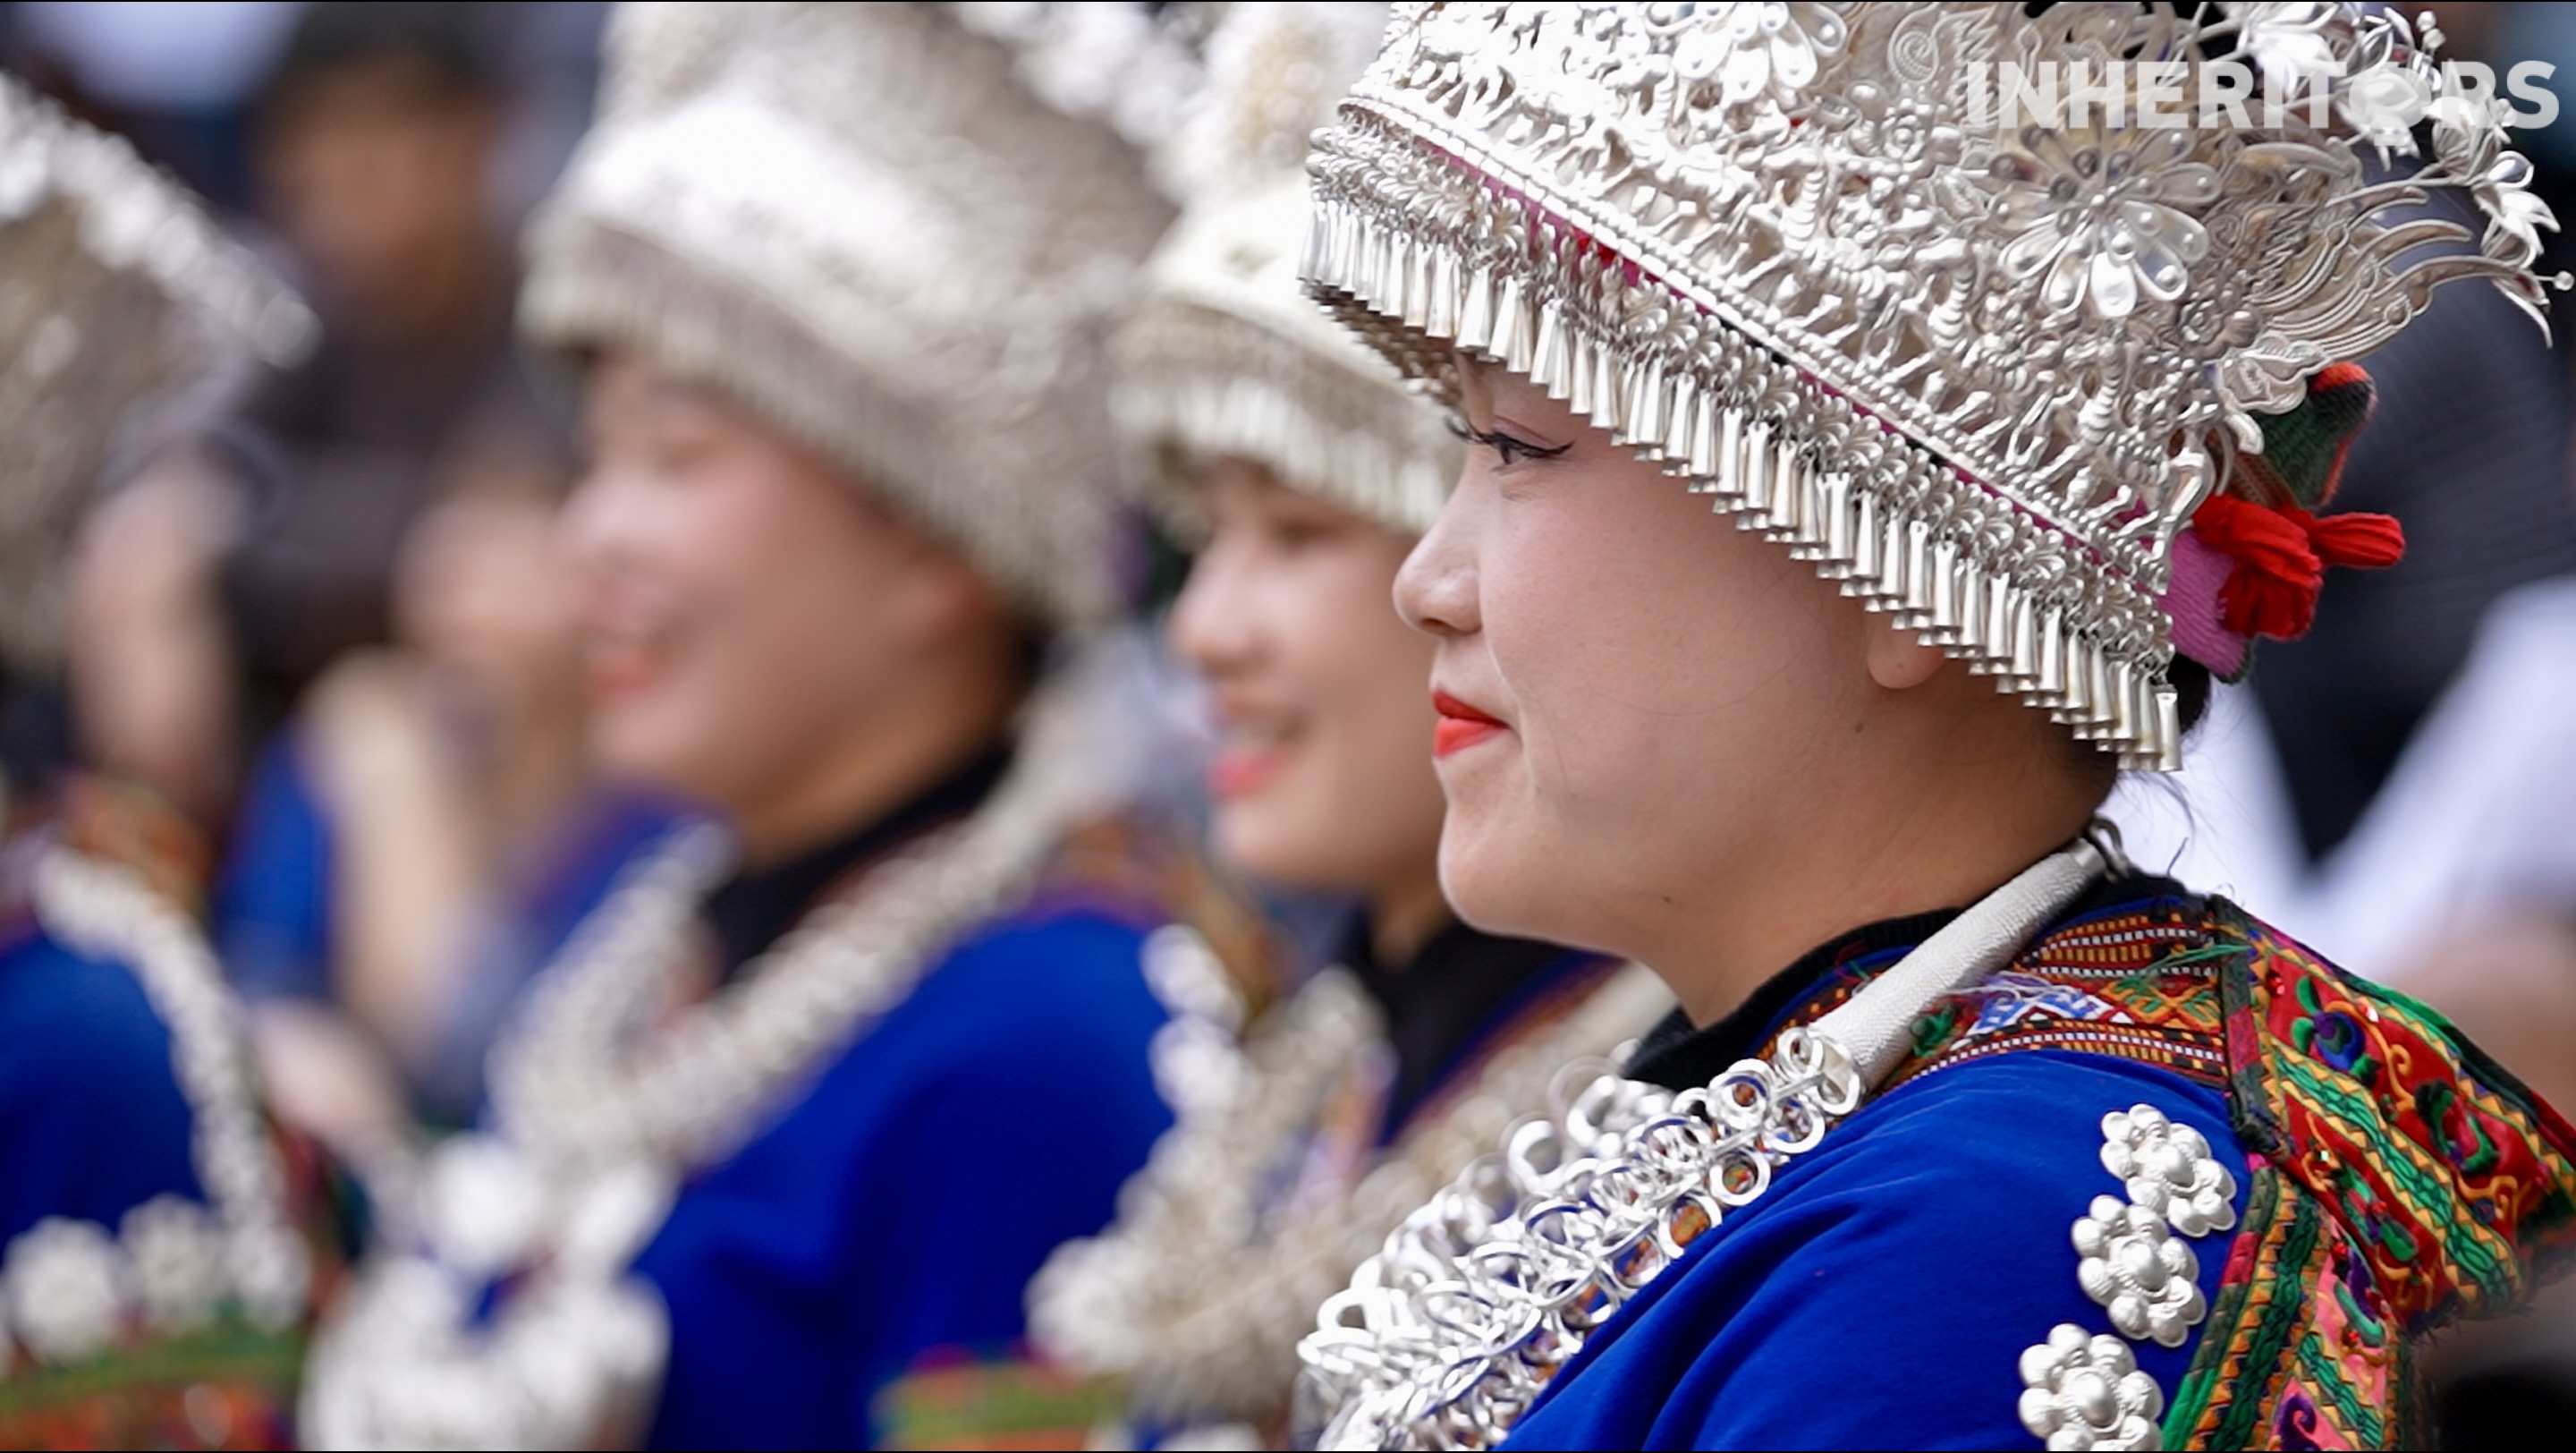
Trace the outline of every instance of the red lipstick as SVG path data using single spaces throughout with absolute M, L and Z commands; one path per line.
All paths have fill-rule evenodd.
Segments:
M 1433 746 L 1435 758 L 1445 758 L 1507 731 L 1508 727 L 1499 719 L 1440 691 L 1433 691 L 1433 704 L 1441 719 L 1435 727 Z

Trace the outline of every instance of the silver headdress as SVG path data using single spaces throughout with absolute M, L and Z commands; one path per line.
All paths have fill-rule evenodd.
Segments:
M 1311 161 L 1318 208 L 1304 271 L 1316 293 L 1409 373 L 1450 388 L 1452 346 L 1501 359 L 1841 585 L 2135 767 L 2177 765 L 2172 572 L 2175 540 L 2214 491 L 2243 490 L 2241 458 L 2264 447 L 2259 418 L 2297 407 L 2313 374 L 2388 339 L 2422 310 L 2436 284 L 2482 277 L 2537 311 L 2536 226 L 2551 225 L 2490 101 L 2443 92 L 2430 42 L 2375 6 L 2216 4 L 2195 20 L 2164 4 L 1806 4 L 1478 4 L 1409 6 Z M 2361 151 L 2413 153 L 2412 122 L 2428 117 L 2434 157 L 2411 175 L 2372 183 Z M 2466 192 L 2487 218 L 2483 237 L 2412 210 L 2433 187 Z M 2083 116 L 2009 86 L 2016 76 L 2088 83 Z M 2225 68 L 2233 67 L 2236 109 L 2194 114 Z
M 1309 203 L 1302 167 L 1310 134 L 1375 51 L 1385 20 L 1385 6 L 1272 2 L 1232 5 L 1207 42 L 1204 82 L 1162 154 L 1162 171 L 1188 208 L 1148 265 L 1142 295 L 1112 345 L 1117 421 L 1182 523 L 1190 523 L 1189 466 L 1225 455 L 1257 461 L 1290 487 L 1330 500 L 1404 534 L 1426 530 L 1457 473 L 1458 447 L 1437 411 L 1409 393 L 1402 377 L 1304 296 L 1296 273 Z
M 724 390 L 837 463 L 973 560 L 1038 619 L 1064 624 L 1102 617 L 1114 604 L 1108 544 L 1119 496 L 1101 360 L 1109 318 L 1126 301 L 1136 267 L 1171 217 L 1127 131 L 1152 128 L 1151 97 L 1179 91 L 1188 64 L 1138 6 L 667 3 L 625 6 L 612 21 L 603 113 L 531 230 L 522 320 L 533 337 L 559 347 L 631 346 Z
M 211 418 L 256 363 L 289 363 L 312 340 L 316 326 L 305 306 L 210 222 L 193 199 L 138 158 L 125 142 L 78 123 L 13 79 L 0 75 L 0 664 L 43 673 L 58 668 L 63 647 L 66 557 L 71 535 L 95 488 Z

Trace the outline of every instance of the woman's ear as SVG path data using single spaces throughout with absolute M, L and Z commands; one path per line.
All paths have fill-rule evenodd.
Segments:
M 1867 663 L 1872 680 L 1884 690 L 1906 690 L 1923 685 L 1937 674 L 1947 659 L 1938 647 L 1925 644 L 1914 631 L 1896 626 L 1893 621 L 1883 618 L 1875 622 L 1868 634 Z

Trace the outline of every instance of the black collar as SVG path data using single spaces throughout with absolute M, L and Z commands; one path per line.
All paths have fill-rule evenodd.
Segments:
M 785 863 L 738 874 L 709 895 L 702 914 L 713 933 L 728 979 L 792 928 L 826 892 L 857 867 L 880 856 L 933 825 L 971 813 L 989 794 L 1011 764 L 1012 749 L 999 744 L 884 815 Z
M 1377 962 L 1366 920 L 1356 924 L 1341 959 L 1382 1007 L 1396 1059 L 1396 1075 L 1385 1124 L 1396 1127 L 1461 1062 L 1478 1049 L 1481 1040 L 1551 978 L 1551 967 L 1587 957 L 1554 945 L 1487 934 L 1454 920 L 1420 948 L 1408 963 L 1390 967 Z

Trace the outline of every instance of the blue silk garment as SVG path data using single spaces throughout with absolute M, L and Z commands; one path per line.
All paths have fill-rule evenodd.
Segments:
M 78 947 L 49 931 L 37 910 L 35 874 L 50 854 L 66 854 L 48 870 L 126 876 L 129 888 L 182 910 L 192 896 L 202 858 L 194 833 L 148 793 L 75 773 L 60 782 L 45 823 L 0 849 L 0 1242 L 14 1286 L 0 1336 L 0 1447 L 289 1447 L 304 1332 L 301 1318 L 283 1327 L 240 1317 L 228 1271 L 196 1313 L 165 1319 L 142 1314 L 153 1291 L 138 1270 L 138 1227 L 169 1226 L 164 1207 L 139 1224 L 128 1215 L 157 1201 L 181 1201 L 210 1216 L 231 1212 L 210 1202 L 198 1157 L 237 1143 L 199 1144 L 208 1126 L 179 1078 L 180 1039 L 146 987 L 146 969 L 186 976 L 188 966 L 122 958 L 145 950 Z M 277 1153 L 275 1193 L 288 1231 L 301 1234 L 318 1284 L 328 1284 L 338 1241 L 327 1167 L 306 1141 L 273 1132 L 252 1142 Z M 67 1314 L 92 1330 L 75 1344 L 48 1346 L 40 1327 L 64 1328 Z M 193 1052 L 219 1054 L 232 1023 L 210 1022 Z M 168 1294 L 167 1258 L 157 1286 Z
M 127 1211 L 165 1193 L 203 1199 L 192 1159 L 193 1114 L 174 1076 L 170 1034 L 127 965 L 79 956 L 45 934 L 23 907 L 0 908 L 0 1063 L 0 1247 L 52 1215 L 115 1227 Z
M 1167 1015 L 1141 978 L 1141 945 L 1154 922 L 1092 904 L 1040 904 L 988 926 L 938 964 L 906 1001 L 819 1077 L 811 1091 L 736 1155 L 692 1180 L 635 1267 L 666 1299 L 672 1331 L 671 1361 L 650 1442 L 653 1447 L 850 1447 L 877 1441 L 872 1409 L 878 1391 L 930 1348 L 1003 1348 L 1023 1334 L 1023 1289 L 1056 1245 L 1108 1223 L 1117 1191 L 1171 1121 L 1150 1074 L 1147 1046 Z
M 2018 1417 L 2020 1355 L 2062 1322 L 2106 1332 L 2104 1312 L 2079 1289 L 2070 1229 L 2096 1196 L 2122 1192 L 2100 1160 L 2103 1114 L 2147 1102 L 2200 1131 L 2243 1190 L 2248 1178 L 2220 1096 L 2150 1067 L 2035 1050 L 1952 1068 L 1903 1085 L 1866 1106 L 1779 1174 L 1765 1198 L 1702 1237 L 1587 1344 L 1514 1430 L 1506 1448 L 2003 1449 L 2039 1447 Z M 2170 1396 L 2197 1346 L 2199 1327 L 2179 1349 L 2131 1342 L 2138 1365 Z M 2197 1244 L 2199 1286 L 2214 1300 L 2229 1238 L 2222 1234 Z
M 737 1152 L 691 1177 L 633 1269 L 660 1292 L 669 1314 L 671 1349 L 650 1447 L 806 1448 L 868 1446 L 879 1440 L 876 1394 L 930 1349 L 1001 1350 L 1024 1334 L 1024 1286 L 1061 1241 L 1096 1232 L 1111 1219 L 1116 1193 L 1172 1119 L 1155 1086 L 1147 1049 L 1169 1015 L 1143 978 L 1143 940 L 1173 915 L 1132 834 L 1066 857 L 1022 906 L 973 928 L 924 973 L 911 994 L 822 1069 Z M 980 803 L 1007 770 L 1008 752 L 994 752 L 866 828 L 795 861 L 737 878 L 711 895 L 704 915 L 728 972 L 735 974 L 871 863 Z
M 483 1058 L 527 982 L 614 885 L 620 872 L 682 816 L 676 804 L 639 790 L 594 786 L 584 791 L 513 860 L 476 927 L 449 1015 L 428 1063 L 409 1066 L 414 1112 L 434 1125 L 470 1124 L 481 1104 Z M 290 729 L 271 742 L 255 767 L 212 898 L 209 934 L 236 987 L 249 1000 L 333 999 L 335 829 L 311 777 L 305 737 Z
M 2222 1091 L 2154 1065 L 2110 1056 L 2025 1048 L 1950 1064 L 1894 1085 L 1779 1170 L 1767 1194 L 1702 1236 L 1590 1338 L 1514 1428 L 1506 1448 L 2037 1448 L 2018 1415 L 2021 1355 L 2063 1322 L 2107 1333 L 2106 1313 L 2080 1289 L 2071 1230 L 2098 1196 L 2123 1197 L 2123 1185 L 2102 1163 L 2104 1115 L 2145 1103 L 2198 1130 L 2235 1181 L 2240 1218 L 2250 1176 Z M 1677 1022 L 1648 1040 L 1629 1074 L 1677 1088 L 1700 1083 L 1766 1043 L 1784 1024 L 1810 1021 L 1858 978 L 1886 968 L 1951 915 L 1936 914 L 1874 926 L 1804 958 L 1725 1022 L 1695 1034 Z M 1979 1001 L 2000 1032 L 2101 1014 L 2036 986 Z M 2130 1341 L 2136 1362 L 2170 1398 L 2197 1348 L 2203 1322 L 2179 1348 Z M 2192 1242 L 2203 1296 L 2215 1301 L 2232 1237 L 2222 1232 Z M 2154 896 L 2135 881 L 2096 889 L 2096 900 Z

